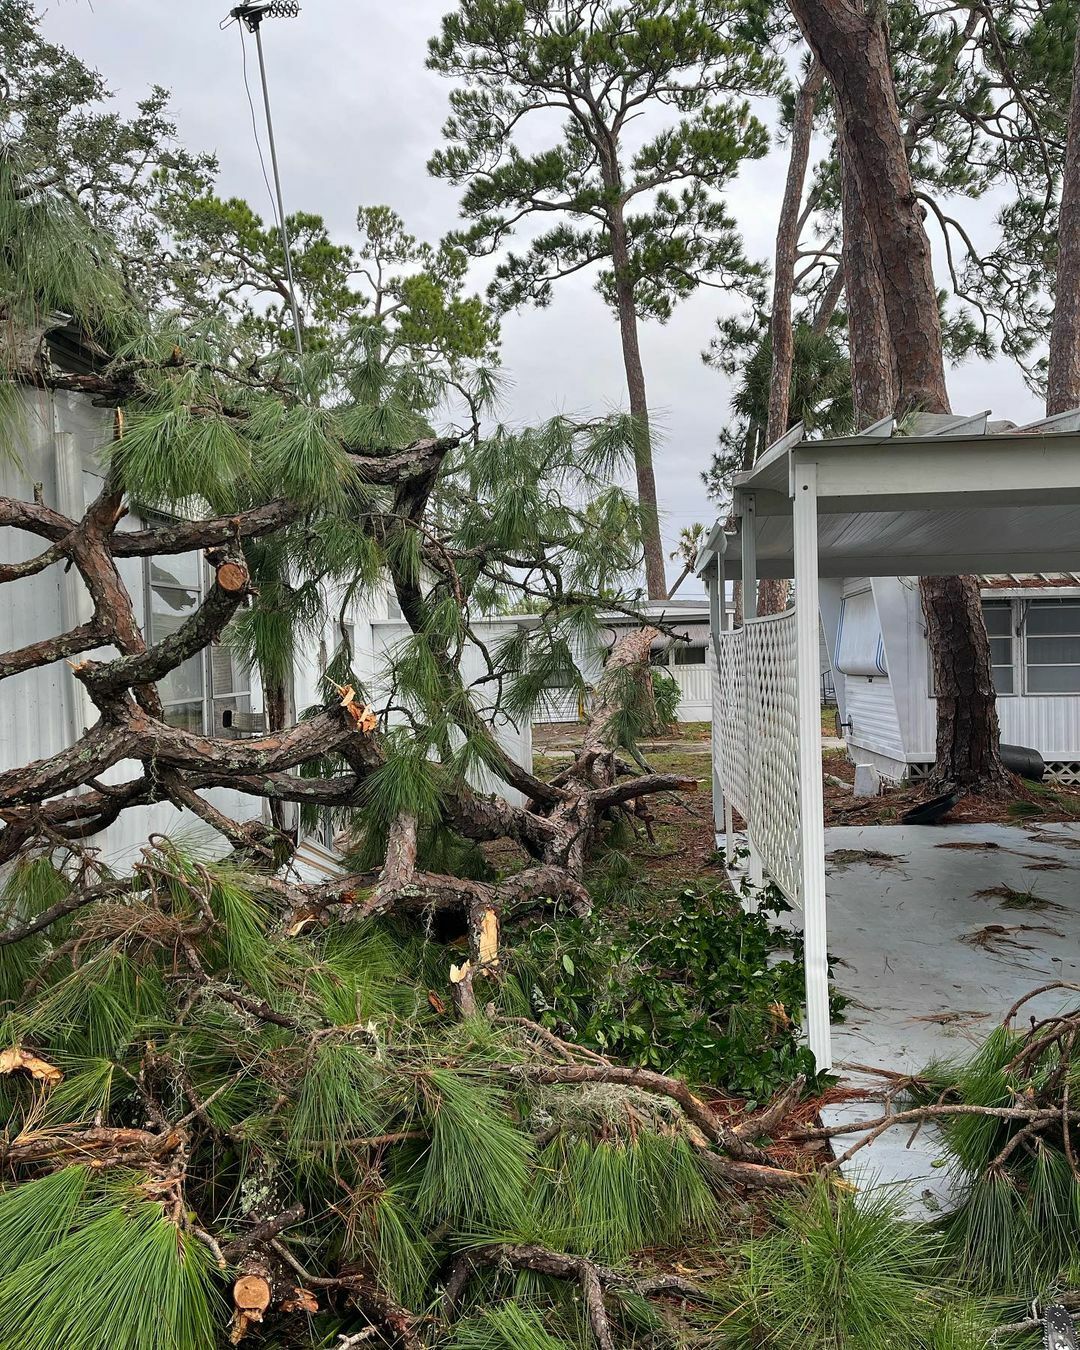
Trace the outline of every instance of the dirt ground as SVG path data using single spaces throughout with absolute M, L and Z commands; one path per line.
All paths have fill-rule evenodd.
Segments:
M 642 752 L 649 765 L 658 772 L 674 772 L 698 781 L 696 793 L 664 794 L 650 798 L 651 826 L 655 842 L 651 842 L 642 827 L 633 842 L 620 846 L 622 851 L 635 860 L 642 870 L 663 885 L 716 885 L 723 875 L 717 864 L 713 831 L 710 727 L 704 723 L 691 723 L 681 727 L 678 737 L 642 743 Z M 580 740 L 580 725 L 573 723 L 538 725 L 533 728 L 534 771 L 545 777 L 567 764 Z
M 684 879 L 689 884 L 715 874 L 712 816 L 711 735 L 708 723 L 689 723 L 678 727 L 676 735 L 643 743 L 642 751 L 650 766 L 659 772 L 676 772 L 698 780 L 697 794 L 658 797 L 653 802 L 655 845 L 643 838 L 628 850 L 647 871 L 667 883 Z M 885 789 L 880 797 L 855 800 L 852 793 L 855 770 L 844 747 L 833 744 L 833 709 L 822 709 L 825 825 L 880 825 L 896 823 L 906 811 L 929 798 L 926 786 L 917 784 Z M 1015 779 L 1013 795 L 998 800 L 969 796 L 956 805 L 942 825 L 979 823 L 1018 824 L 1053 823 L 1080 820 L 1080 788 L 1049 783 L 1037 784 Z M 542 777 L 565 765 L 580 739 L 580 726 L 574 722 L 533 727 L 534 763 Z
M 1002 798 L 989 798 L 971 795 L 961 800 L 949 813 L 943 825 L 993 823 L 997 824 L 1054 823 L 1080 820 L 1080 788 L 1050 782 L 1038 784 L 1014 778 L 1012 794 Z M 823 748 L 825 819 L 827 825 L 882 825 L 896 823 L 904 813 L 934 795 L 925 785 L 917 783 L 898 787 L 887 787 L 879 797 L 855 800 L 849 785 L 854 783 L 855 769 L 845 748 Z M 830 779 L 843 779 L 842 786 Z

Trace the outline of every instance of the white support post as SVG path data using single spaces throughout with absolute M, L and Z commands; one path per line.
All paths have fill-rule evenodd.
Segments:
M 741 563 L 743 596 L 743 621 L 756 616 L 757 612 L 756 510 L 754 493 L 740 495 L 741 514 L 740 531 Z
M 732 631 L 734 624 L 734 613 L 727 608 L 727 583 L 725 562 L 726 540 L 722 540 L 724 546 L 717 552 L 717 582 L 720 631 Z M 731 800 L 726 795 L 723 800 L 723 827 L 725 839 L 725 860 L 729 870 L 734 864 L 736 845 L 734 825 L 734 812 Z
M 718 765 L 717 747 L 721 729 L 715 724 L 716 714 L 716 703 L 715 690 L 719 683 L 720 676 L 719 647 L 718 636 L 721 630 L 723 606 L 723 563 L 721 554 L 716 561 L 716 570 L 708 575 L 707 584 L 709 598 L 711 645 L 713 664 L 712 668 L 714 723 L 712 730 L 712 803 L 714 827 L 714 841 L 718 846 L 720 835 L 724 827 L 726 800 L 723 794 Z M 731 857 L 728 852 L 726 861 Z
M 803 910 L 808 1038 L 819 1073 L 832 1066 L 828 978 L 826 891 L 819 683 L 819 605 L 817 495 L 817 465 L 795 459 L 793 465 L 793 514 L 799 763 L 799 805 L 801 821 L 801 901 Z
M 754 493 L 739 494 L 742 589 L 743 627 L 757 616 L 756 503 Z M 764 885 L 764 870 L 761 857 L 755 845 L 752 820 L 748 820 L 746 835 L 748 853 L 747 874 L 750 885 L 756 891 Z M 756 777 L 758 766 L 756 748 L 749 742 L 749 726 L 742 729 L 747 738 L 746 757 L 748 780 L 747 786 L 751 809 L 756 798 Z M 756 910 L 756 897 L 748 903 L 749 912 Z M 746 703 L 749 715 L 749 695 Z
M 842 610 L 844 581 L 840 578 L 830 578 L 819 581 L 819 602 L 821 621 L 832 672 L 832 681 L 841 722 L 847 722 L 845 677 L 836 667 L 838 641 L 840 626 L 840 615 Z

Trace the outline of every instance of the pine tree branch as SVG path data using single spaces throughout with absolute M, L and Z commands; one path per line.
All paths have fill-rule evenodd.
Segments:
M 586 1257 L 567 1254 L 532 1243 L 493 1243 L 466 1251 L 455 1260 L 446 1283 L 442 1307 L 444 1319 L 449 1319 L 456 1310 L 469 1280 L 479 1267 L 525 1270 L 552 1277 L 576 1281 L 580 1286 L 589 1324 L 600 1350 L 614 1350 L 614 1335 L 605 1303 L 605 1291 L 610 1288 L 628 1289 L 642 1296 L 674 1295 L 700 1302 L 711 1302 L 713 1296 L 700 1286 L 673 1274 L 640 1279 L 600 1264 Z

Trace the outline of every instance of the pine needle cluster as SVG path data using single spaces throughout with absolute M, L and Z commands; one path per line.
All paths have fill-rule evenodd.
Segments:
M 1070 1103 L 1080 1099 L 1080 1066 L 1073 1057 L 1069 1028 L 1078 1020 L 1075 1010 L 1023 1034 L 1006 1025 L 997 1028 L 973 1057 L 960 1064 L 931 1066 L 924 1090 L 936 1094 L 933 1099 L 966 1104 L 976 1108 L 1042 1107 L 1046 1117 L 1034 1122 L 971 1113 L 942 1118 L 941 1124 L 963 1202 L 945 1223 L 949 1249 L 961 1269 L 982 1288 L 1029 1301 L 1061 1286 L 1072 1287 L 1080 1277 L 1080 1173 L 1077 1168 L 1080 1130 L 1070 1115 Z M 1052 1034 L 1058 1025 L 1064 1030 L 1059 1038 Z
M 230 863 L 207 863 L 162 840 L 154 853 L 153 885 L 133 881 L 108 907 L 77 912 L 55 928 L 34 962 L 7 966 L 3 1040 L 24 1056 L 1 1081 L 9 1175 L 0 1197 L 0 1346 L 196 1350 L 226 1342 L 231 1324 L 230 1283 L 243 1268 L 244 1238 L 277 1214 L 296 1211 L 279 1236 L 285 1254 L 326 1283 L 307 1345 L 338 1327 L 362 1327 L 373 1314 L 371 1301 L 349 1295 L 351 1277 L 414 1319 L 434 1307 L 449 1259 L 490 1243 L 535 1243 L 621 1267 L 637 1252 L 704 1240 L 721 1226 L 722 1205 L 700 1168 L 677 1109 L 648 1115 L 613 1088 L 602 1112 L 580 1090 L 527 1087 L 511 1071 L 536 1053 L 510 1028 L 460 1022 L 426 997 L 429 976 L 444 979 L 454 952 L 392 925 L 352 924 L 288 936 L 255 876 Z M 451 1342 L 511 1334 L 517 1316 L 542 1339 L 567 1315 L 564 1290 L 542 1286 L 519 1291 L 523 1306 L 490 1320 L 482 1277 L 445 1330 Z M 7 913 L 26 920 L 67 891 L 68 881 L 42 857 L 18 866 L 2 899 Z M 280 1258 L 277 1278 L 302 1282 Z M 333 1279 L 348 1271 L 338 1294 Z

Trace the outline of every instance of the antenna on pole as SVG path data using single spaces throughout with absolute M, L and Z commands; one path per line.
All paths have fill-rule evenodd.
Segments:
M 298 17 L 301 8 L 297 0 L 245 0 L 231 11 L 222 28 L 232 21 L 241 22 L 256 38 L 265 113 L 277 205 L 277 221 L 283 249 L 287 286 L 289 295 L 298 358 L 303 356 L 303 338 L 293 274 L 291 251 L 283 199 L 261 35 L 261 24 L 265 17 Z

